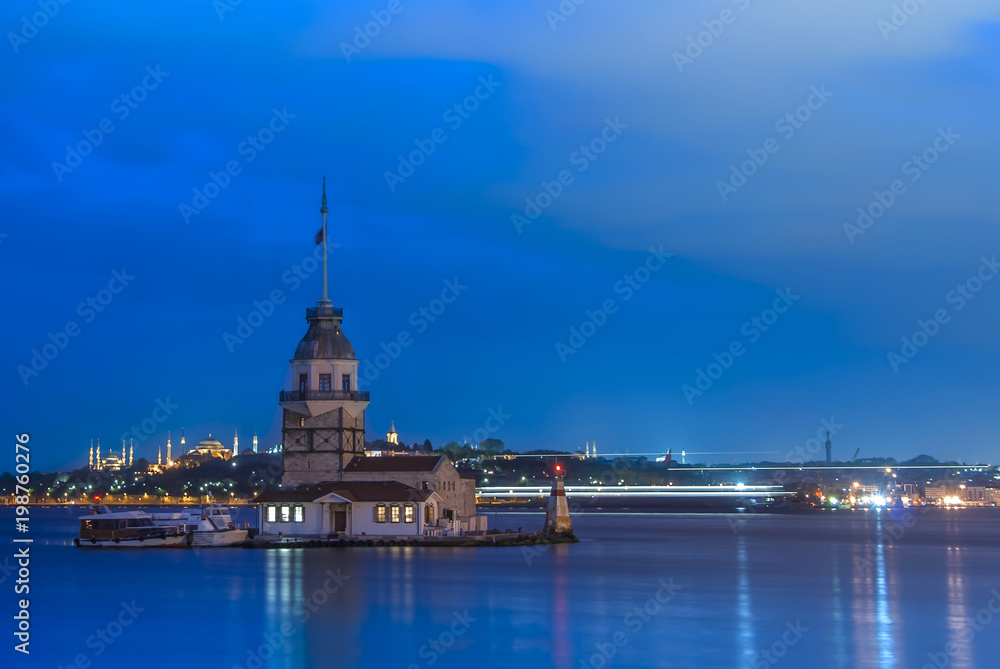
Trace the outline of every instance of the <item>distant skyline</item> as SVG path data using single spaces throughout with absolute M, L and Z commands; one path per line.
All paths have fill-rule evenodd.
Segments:
M 321 288 L 316 249 L 322 177 L 327 177 L 331 250 L 330 291 L 371 392 L 366 437 L 382 438 L 393 419 L 401 441 L 442 444 L 488 434 L 516 450 L 580 448 L 596 440 L 600 452 L 712 453 L 709 463 L 781 458 L 835 423 L 834 459 L 929 456 L 971 462 L 995 462 L 1000 361 L 1000 236 L 995 199 L 1000 91 L 1000 6 L 988 1 L 921 5 L 913 15 L 894 15 L 893 2 L 756 2 L 581 4 L 572 12 L 521 1 L 492 6 L 357 3 L 277 7 L 209 2 L 67 4 L 41 22 L 39 3 L 17 0 L 3 5 L 0 195 L 0 263 L 5 321 L 2 429 L 32 434 L 34 466 L 48 471 L 85 465 L 90 438 L 113 448 L 136 425 L 135 456 L 150 459 L 171 429 L 176 447 L 183 426 L 189 446 L 212 434 L 226 445 L 237 427 L 242 447 L 256 429 L 262 449 L 280 442 L 278 394 Z

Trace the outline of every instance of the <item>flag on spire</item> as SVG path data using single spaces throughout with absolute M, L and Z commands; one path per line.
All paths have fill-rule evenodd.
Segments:
M 323 187 L 321 205 L 320 213 L 324 216 L 324 226 L 319 231 L 316 236 L 316 244 L 318 245 L 324 243 L 325 233 L 325 215 L 328 213 L 327 200 L 325 188 L 325 175 L 323 178 Z

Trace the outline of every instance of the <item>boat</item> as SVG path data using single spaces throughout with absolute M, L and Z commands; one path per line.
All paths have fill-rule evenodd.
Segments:
M 178 526 L 191 536 L 191 545 L 195 547 L 223 547 L 241 545 L 248 538 L 248 529 L 236 527 L 226 507 L 216 504 L 207 504 L 198 509 L 185 509 L 178 513 L 160 514 L 153 514 L 152 519 L 156 525 L 166 527 Z
M 97 505 L 91 507 L 89 515 L 79 517 L 80 523 L 79 537 L 74 538 L 74 544 L 79 548 L 95 548 L 100 547 L 119 548 L 186 547 L 191 540 L 190 536 L 176 525 L 170 526 L 156 525 L 149 514 L 139 511 L 126 511 L 112 512 L 107 506 Z

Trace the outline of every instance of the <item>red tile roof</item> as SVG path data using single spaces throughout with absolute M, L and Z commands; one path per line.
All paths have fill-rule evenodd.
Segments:
M 332 493 L 351 501 L 376 502 L 412 502 L 425 501 L 434 491 L 421 491 L 396 481 L 344 481 L 342 482 L 330 482 L 292 489 L 275 489 L 265 491 L 252 500 L 255 503 L 294 502 L 311 502 Z
M 351 460 L 344 469 L 344 473 L 380 473 L 403 472 L 431 472 L 435 470 L 442 459 L 448 457 L 443 455 L 437 456 L 404 456 L 382 457 L 357 457 Z

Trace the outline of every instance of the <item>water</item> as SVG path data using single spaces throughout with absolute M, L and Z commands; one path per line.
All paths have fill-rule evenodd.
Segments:
M 92 667 L 529 667 L 717 667 L 759 669 L 769 667 L 992 667 L 1000 659 L 1000 572 L 1000 509 L 936 510 L 905 516 L 881 512 L 832 512 L 789 515 L 586 513 L 573 518 L 581 543 L 547 548 L 365 548 L 334 550 L 214 550 L 82 551 L 71 546 L 78 510 L 38 509 L 32 510 L 32 656 L 19 666 L 70 667 L 79 654 Z M 540 513 L 501 513 L 494 516 L 502 528 L 539 527 Z M 0 562 L 14 551 L 9 542 L 14 513 L 0 509 Z M 14 611 L 13 576 L 1 573 L 4 611 Z M 22 660 L 5 629 L 4 656 Z

